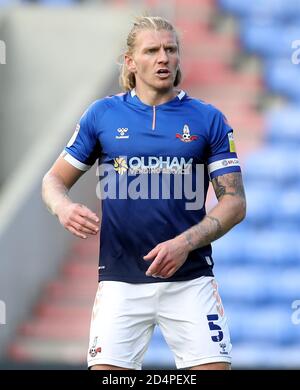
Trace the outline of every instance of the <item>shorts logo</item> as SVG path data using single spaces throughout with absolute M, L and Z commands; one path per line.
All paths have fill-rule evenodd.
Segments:
M 182 134 L 176 133 L 176 138 L 178 138 L 183 142 L 190 142 L 198 139 L 198 136 L 194 135 L 190 135 L 190 131 L 188 125 L 184 125 L 183 132 Z
M 89 355 L 92 357 L 94 357 L 99 353 L 101 353 L 101 347 L 97 347 L 97 343 L 98 337 L 95 337 L 94 340 L 93 344 L 89 351 Z
M 219 343 L 219 345 L 222 350 L 221 352 L 220 350 L 220 354 L 227 355 L 228 355 L 228 352 L 226 350 L 226 343 L 222 342 L 223 343 Z
M 115 138 L 118 139 L 128 139 L 129 137 L 130 136 L 125 134 L 128 132 L 128 128 L 118 128 L 117 131 L 119 134 L 120 135 L 116 135 Z

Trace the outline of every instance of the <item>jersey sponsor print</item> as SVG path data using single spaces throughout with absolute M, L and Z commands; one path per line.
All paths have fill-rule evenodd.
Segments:
M 159 243 L 173 238 L 202 220 L 206 213 L 205 204 L 209 181 L 217 176 L 241 171 L 235 148 L 232 129 L 222 113 L 213 106 L 190 97 L 183 90 L 173 99 L 166 103 L 154 107 L 144 104 L 133 90 L 127 93 L 104 98 L 93 103 L 82 116 L 73 136 L 64 152 L 64 158 L 78 169 L 86 171 L 98 160 L 98 172 L 99 180 L 97 191 L 102 203 L 102 219 L 100 241 L 99 280 L 114 280 L 133 283 L 161 282 L 166 280 L 144 275 L 150 264 L 142 258 Z M 185 263 L 168 281 L 190 280 L 202 276 L 212 276 L 213 262 L 211 244 L 190 253 Z

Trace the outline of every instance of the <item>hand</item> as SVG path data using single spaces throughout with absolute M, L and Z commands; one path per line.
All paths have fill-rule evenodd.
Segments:
M 153 260 L 146 273 L 147 276 L 159 277 L 164 278 L 169 278 L 183 265 L 186 260 L 190 250 L 188 243 L 185 238 L 185 237 L 181 235 L 173 239 L 160 243 L 147 254 L 144 258 L 146 261 Z
M 99 219 L 96 214 L 86 207 L 86 206 L 79 204 L 66 201 L 59 205 L 56 210 L 56 214 L 61 224 L 69 231 L 76 236 L 86 240 L 88 234 L 94 235 L 98 233 L 99 229 L 98 225 L 92 222 L 93 221 L 98 223 Z

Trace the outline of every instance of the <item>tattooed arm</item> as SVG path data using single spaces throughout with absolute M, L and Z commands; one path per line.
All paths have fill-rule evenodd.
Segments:
M 147 254 L 144 258 L 146 261 L 153 260 L 146 273 L 147 276 L 152 276 L 164 278 L 169 278 L 181 267 L 186 260 L 190 251 L 207 245 L 219 238 L 231 229 L 235 225 L 242 221 L 245 216 L 246 210 L 246 203 L 241 173 L 232 173 L 217 177 L 212 182 L 216 195 L 218 199 L 218 203 L 201 222 L 192 227 L 173 239 L 160 243 Z
M 221 237 L 233 227 L 244 219 L 246 212 L 246 202 L 244 190 L 241 173 L 230 173 L 214 178 L 212 182 L 218 203 L 200 223 L 194 226 L 181 234 L 185 237 L 190 250 L 202 247 Z

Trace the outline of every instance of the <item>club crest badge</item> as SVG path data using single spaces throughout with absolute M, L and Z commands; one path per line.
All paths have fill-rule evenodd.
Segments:
M 93 343 L 93 344 L 89 350 L 89 355 L 93 358 L 99 353 L 101 353 L 101 347 L 97 347 L 97 345 L 98 337 L 95 337 Z
M 190 142 L 198 139 L 198 136 L 194 135 L 191 135 L 190 132 L 188 125 L 184 125 L 184 127 L 182 133 L 183 134 L 176 133 L 176 138 L 178 138 L 183 142 Z

